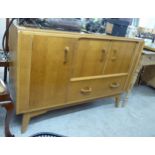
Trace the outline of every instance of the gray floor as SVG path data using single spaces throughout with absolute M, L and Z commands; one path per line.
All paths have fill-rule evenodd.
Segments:
M 15 116 L 11 124 L 11 128 L 13 133 L 17 136 L 29 136 L 38 132 L 52 132 L 60 134 L 67 136 L 85 136 L 83 137 L 89 136 L 93 136 L 91 137 L 98 136 L 155 136 L 155 90 L 151 88 L 144 86 L 135 87 L 130 96 L 128 104 L 125 108 L 115 108 L 114 103 L 112 98 L 105 99 L 83 105 L 65 109 L 61 110 L 57 110 L 52 112 L 49 112 L 41 116 L 35 118 L 31 120 L 28 130 L 23 134 L 20 133 L 21 116 Z M 0 136 L 4 136 L 3 133 L 3 123 L 5 111 L 1 107 L 0 112 Z

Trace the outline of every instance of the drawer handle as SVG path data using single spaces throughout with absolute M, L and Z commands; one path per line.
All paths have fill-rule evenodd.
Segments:
M 65 47 L 64 52 L 64 63 L 65 65 L 68 61 L 68 57 L 69 47 Z
M 87 88 L 82 88 L 81 91 L 81 93 L 86 94 L 91 93 L 92 92 L 92 88 L 90 87 L 85 87 Z
M 110 87 L 112 88 L 116 88 L 120 87 L 120 83 L 111 83 Z
M 101 52 L 101 57 L 100 62 L 103 62 L 104 59 L 106 54 L 106 50 L 104 49 L 102 49 Z

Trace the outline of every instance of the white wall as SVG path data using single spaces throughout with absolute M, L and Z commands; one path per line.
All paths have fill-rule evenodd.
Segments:
M 139 26 L 148 28 L 153 29 L 155 28 L 155 18 L 140 18 L 140 21 Z
M 0 18 L 0 49 L 2 49 L 2 39 L 5 29 L 6 24 L 5 26 L 6 23 L 5 22 L 5 18 Z

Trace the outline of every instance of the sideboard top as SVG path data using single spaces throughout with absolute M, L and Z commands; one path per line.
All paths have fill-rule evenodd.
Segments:
M 139 38 L 133 38 L 125 37 L 121 37 L 111 36 L 103 34 L 91 34 L 80 32 L 72 32 L 68 31 L 52 30 L 46 29 L 32 28 L 21 26 L 15 24 L 13 25 L 17 28 L 18 32 L 28 33 L 37 34 L 54 35 L 59 36 L 70 37 L 80 39 L 85 38 L 90 39 L 88 38 L 97 39 L 103 39 L 112 40 L 129 41 L 140 42 L 144 42 L 144 40 Z

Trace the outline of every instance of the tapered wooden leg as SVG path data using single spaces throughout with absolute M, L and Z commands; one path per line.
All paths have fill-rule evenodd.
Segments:
M 21 132 L 24 133 L 27 129 L 30 119 L 34 117 L 42 114 L 47 112 L 49 110 L 42 110 L 40 111 L 32 112 L 24 114 L 23 115 L 22 125 Z
M 14 107 L 13 103 L 9 102 L 11 103 L 6 104 L 3 106 L 6 110 L 7 111 L 5 121 L 5 136 L 8 137 L 15 137 L 13 136 L 15 135 L 11 134 L 9 126 L 10 124 L 11 119 L 12 119 Z
M 120 95 L 116 95 L 118 96 L 115 96 L 115 107 L 120 107 L 120 102 L 121 104 L 120 99 L 121 98 Z
M 125 107 L 127 105 L 129 96 L 131 92 L 129 92 L 131 91 L 127 92 L 124 98 L 122 103 L 122 107 Z
M 26 131 L 29 123 L 30 119 L 31 118 L 29 113 L 25 114 L 23 114 L 22 126 L 21 131 L 23 133 Z

